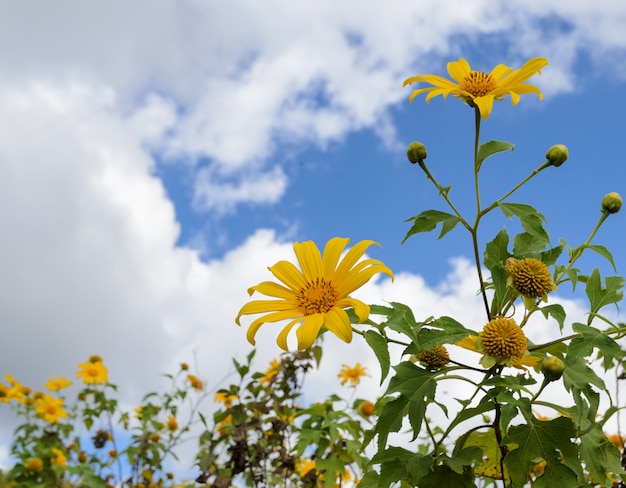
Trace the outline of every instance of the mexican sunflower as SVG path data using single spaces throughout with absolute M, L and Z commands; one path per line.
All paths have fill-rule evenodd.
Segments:
M 378 243 L 368 240 L 359 242 L 348 251 L 340 261 L 342 252 L 349 242 L 348 238 L 335 237 L 326 244 L 322 256 L 315 244 L 311 241 L 294 244 L 294 249 L 300 269 L 290 262 L 280 261 L 268 269 L 282 284 L 266 281 L 247 289 L 251 296 L 255 291 L 274 298 L 274 300 L 253 300 L 242 307 L 235 320 L 239 326 L 241 316 L 261 313 L 265 314 L 252 322 L 247 333 L 247 340 L 255 346 L 255 336 L 260 326 L 267 322 L 289 321 L 278 335 L 277 342 L 282 349 L 287 351 L 287 337 L 294 326 L 298 325 L 296 332 L 299 349 L 305 349 L 311 346 L 323 327 L 330 331 L 346 342 L 350 342 L 352 338 L 352 330 L 349 318 L 344 309 L 352 306 L 361 323 L 368 319 L 370 307 L 364 303 L 348 295 L 364 285 L 377 273 L 385 273 L 393 279 L 393 272 L 380 261 L 375 259 L 366 259 L 357 263 L 370 245 Z
M 427 74 L 410 77 L 404 81 L 403 86 L 418 82 L 428 83 L 434 86 L 414 90 L 411 94 L 409 99 L 410 103 L 418 94 L 427 93 L 426 102 L 437 95 L 441 95 L 446 99 L 449 94 L 461 99 L 469 105 L 478 108 L 483 119 L 487 120 L 491 112 L 494 100 L 502 100 L 505 95 L 510 95 L 512 104 L 516 105 L 520 99 L 520 95 L 532 93 L 537 94 L 540 100 L 544 97 L 541 92 L 536 86 L 524 82 L 539 72 L 549 62 L 544 58 L 533 58 L 529 60 L 520 68 L 515 70 L 503 64 L 496 65 L 490 73 L 479 71 L 472 71 L 469 64 L 464 58 L 460 58 L 457 62 L 448 62 L 447 69 L 453 81 L 437 75 Z

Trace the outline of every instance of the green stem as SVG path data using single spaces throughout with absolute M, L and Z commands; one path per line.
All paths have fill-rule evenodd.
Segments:
M 478 227 L 481 216 L 480 190 L 479 183 L 479 164 L 478 160 L 480 137 L 480 132 L 481 116 L 479 108 L 475 106 L 475 129 L 474 152 L 474 180 L 477 210 L 475 223 L 473 227 L 469 228 L 471 234 L 474 253 L 474 257 L 480 285 L 480 289 L 488 320 L 491 320 L 491 314 L 484 281 L 482 273 L 478 242 Z

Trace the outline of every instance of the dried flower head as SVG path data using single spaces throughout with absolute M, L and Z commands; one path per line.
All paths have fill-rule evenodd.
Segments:
M 485 354 L 480 363 L 486 367 L 490 367 L 497 363 L 511 366 L 514 360 L 519 360 L 524 354 L 527 348 L 527 340 L 520 326 L 516 324 L 513 320 L 501 317 L 496 317 L 486 324 L 483 330 L 480 334 L 480 338 L 482 349 Z
M 505 265 L 505 269 L 509 275 L 509 286 L 518 291 L 520 295 L 527 297 L 542 298 L 545 300 L 548 293 L 557 289 L 553 281 L 552 281 L 550 272 L 545 264 L 539 260 L 534 258 L 525 258 L 520 260 L 513 258 L 508 258 Z
M 443 367 L 449 363 L 450 359 L 449 354 L 446 348 L 441 345 L 439 345 L 430 350 L 424 350 L 418 353 L 416 357 L 417 360 L 424 365 L 434 368 L 439 368 Z

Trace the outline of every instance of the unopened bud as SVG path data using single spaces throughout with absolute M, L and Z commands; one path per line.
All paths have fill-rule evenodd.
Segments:
M 425 145 L 419 142 L 414 141 L 409 144 L 407 151 L 407 156 L 410 162 L 414 164 L 426 159 L 427 153 Z
M 618 212 L 621 208 L 623 203 L 622 198 L 618 192 L 612 192 L 607 194 L 603 197 L 602 204 L 602 212 L 607 212 L 612 214 Z
M 549 381 L 555 381 L 561 378 L 565 368 L 565 364 L 562 360 L 555 356 L 549 356 L 543 360 L 541 367 L 541 371 L 546 379 Z
M 568 149 L 565 145 L 557 144 L 549 148 L 546 154 L 547 159 L 553 166 L 557 167 L 563 164 L 568 158 Z

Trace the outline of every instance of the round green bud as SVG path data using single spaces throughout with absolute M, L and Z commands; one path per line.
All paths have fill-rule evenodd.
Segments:
M 546 154 L 547 159 L 553 166 L 557 167 L 563 164 L 568 158 L 568 149 L 565 145 L 557 144 L 549 148 Z
M 621 208 L 623 203 L 622 198 L 618 192 L 612 192 L 605 195 L 602 200 L 602 212 L 607 212 L 612 214 L 618 212 Z
M 541 370 L 545 378 L 549 381 L 555 381 L 561 378 L 562 375 L 565 368 L 565 364 L 562 360 L 555 356 L 549 356 L 542 361 Z
M 427 153 L 425 145 L 419 142 L 414 141 L 409 144 L 407 151 L 407 156 L 410 162 L 414 164 L 426 159 Z

